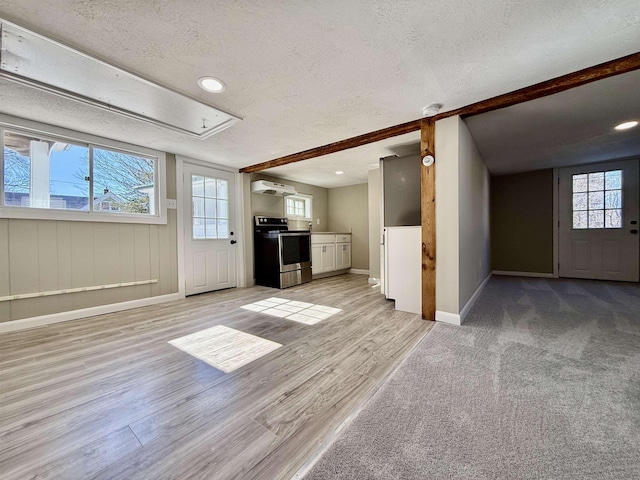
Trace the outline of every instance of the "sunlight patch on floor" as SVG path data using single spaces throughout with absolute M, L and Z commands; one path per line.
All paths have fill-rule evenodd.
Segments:
M 168 343 L 224 372 L 229 373 L 281 347 L 281 344 L 224 326 L 220 325 L 169 341 Z
M 294 301 L 275 297 L 242 306 L 241 308 L 295 321 L 309 325 L 312 325 L 324 320 L 341 311 L 341 309 L 298 301 Z

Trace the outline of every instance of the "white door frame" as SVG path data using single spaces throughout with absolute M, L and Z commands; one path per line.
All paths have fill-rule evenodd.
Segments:
M 184 298 L 186 289 L 185 266 L 184 224 L 185 220 L 184 189 L 184 168 L 186 164 L 222 170 L 233 174 L 235 181 L 235 205 L 236 225 L 235 229 L 237 242 L 236 259 L 236 276 L 238 288 L 246 286 L 245 265 L 246 261 L 244 249 L 245 239 L 245 209 L 242 177 L 238 170 L 228 167 L 199 160 L 184 156 L 176 155 L 176 174 L 177 220 L 178 282 L 179 292 Z

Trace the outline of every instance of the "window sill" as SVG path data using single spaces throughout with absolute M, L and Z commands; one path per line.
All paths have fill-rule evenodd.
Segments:
M 166 225 L 167 221 L 166 209 L 162 209 L 163 214 L 158 216 L 129 214 L 117 214 L 77 211 L 53 210 L 49 209 L 0 207 L 0 218 L 34 220 L 73 221 L 116 223 L 157 224 Z

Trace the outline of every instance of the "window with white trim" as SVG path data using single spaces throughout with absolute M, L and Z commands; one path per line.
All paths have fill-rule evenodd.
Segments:
M 312 196 L 302 194 L 298 194 L 294 196 L 285 196 L 285 216 L 294 219 L 311 221 L 312 217 Z
M 229 238 L 229 189 L 227 180 L 214 178 L 201 175 L 192 174 L 191 182 L 192 184 L 192 237 L 194 240 L 211 239 L 224 239 Z
M 0 177 L 0 217 L 112 221 L 105 216 L 137 218 L 143 223 L 163 223 L 165 218 L 159 218 L 159 187 L 160 155 L 156 156 L 122 149 L 119 142 L 99 144 L 83 140 L 84 134 L 70 137 L 11 126 L 6 128 L 0 125 Z
M 610 171 L 573 175 L 572 191 L 573 197 L 573 229 L 603 229 L 622 228 L 622 170 L 614 170 Z

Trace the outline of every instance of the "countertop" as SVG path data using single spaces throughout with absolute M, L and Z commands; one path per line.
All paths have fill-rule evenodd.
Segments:
M 347 234 L 352 234 L 352 232 L 341 232 L 323 231 L 311 231 L 312 234 L 338 234 L 342 235 Z

